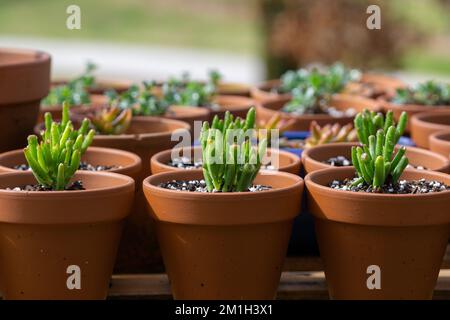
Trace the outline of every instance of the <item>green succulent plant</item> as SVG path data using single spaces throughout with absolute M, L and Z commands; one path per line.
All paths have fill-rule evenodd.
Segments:
M 266 151 L 267 143 L 267 139 L 262 139 L 259 143 L 257 148 L 250 143 L 255 134 L 255 109 L 251 108 L 248 112 L 245 120 L 238 117 L 236 119 L 227 111 L 223 119 L 219 120 L 218 116 L 215 116 L 210 127 L 209 122 L 204 122 L 200 138 L 202 150 L 203 168 L 203 173 L 206 185 L 209 192 L 217 191 L 224 192 L 238 192 L 247 191 L 251 186 L 261 166 L 261 160 Z
M 405 154 L 405 147 L 400 148 L 394 153 L 395 146 L 399 139 L 403 133 L 407 123 L 407 115 L 404 111 L 400 116 L 398 126 L 394 123 L 391 110 L 387 115 L 385 120 L 381 113 L 377 114 L 365 110 L 356 116 L 354 122 L 357 132 L 359 140 L 362 146 L 352 147 L 351 153 L 352 161 L 357 173 L 358 177 L 351 185 L 357 185 L 361 183 L 365 183 L 372 186 L 374 190 L 378 190 L 388 181 L 396 183 L 404 170 L 408 164 L 408 159 Z
M 301 114 L 322 113 L 327 107 L 328 102 L 332 94 L 342 91 L 348 82 L 359 80 L 360 71 L 347 69 L 340 63 L 336 63 L 328 68 L 324 71 L 320 71 L 316 69 L 309 70 L 303 69 L 295 71 L 289 71 L 282 76 L 280 88 L 282 92 L 290 92 L 293 98 L 282 108 L 285 112 Z
M 310 70 L 306 69 L 291 70 L 282 75 L 279 90 L 282 92 L 291 92 L 298 88 L 305 89 L 312 86 L 319 94 L 328 93 L 330 94 L 340 92 L 348 82 L 360 80 L 361 74 L 359 70 L 346 68 L 342 63 L 335 63 L 322 71 L 315 68 Z
M 49 106 L 62 105 L 65 101 L 69 106 L 76 105 L 86 104 L 90 103 L 90 97 L 88 89 L 93 86 L 95 82 L 95 78 L 93 75 L 93 73 L 97 68 L 95 64 L 91 63 L 87 63 L 84 73 L 80 76 L 72 80 L 65 84 L 56 86 L 52 88 L 47 96 L 41 101 L 42 105 Z
M 68 103 L 63 103 L 63 111 L 61 123 L 54 122 L 50 113 L 45 113 L 45 129 L 41 133 L 41 141 L 39 142 L 37 136 L 31 134 L 28 138 L 28 145 L 24 150 L 24 154 L 30 168 L 38 183 L 47 188 L 57 191 L 64 190 L 79 167 L 81 158 L 91 143 L 95 134 L 95 130 L 89 130 L 90 122 L 88 119 L 84 119 L 79 129 L 75 130 L 69 118 Z
M 197 106 L 200 107 L 211 106 L 212 102 L 217 90 L 217 85 L 221 78 L 220 74 L 216 71 L 211 71 L 209 75 L 209 79 L 205 82 L 191 80 L 189 75 L 185 74 L 181 79 L 173 78 L 163 84 L 162 88 L 163 94 L 163 98 L 167 104 L 172 105 Z
M 142 89 L 137 85 L 133 85 L 126 91 L 120 94 L 112 90 L 105 93 L 108 97 L 110 105 L 122 109 L 131 109 L 134 116 L 158 116 L 166 113 L 170 105 L 165 99 L 157 96 L 154 92 L 154 88 L 155 86 L 153 82 L 143 82 Z
M 418 85 L 408 88 L 401 88 L 397 89 L 396 94 L 392 100 L 393 103 L 400 104 L 414 104 L 434 106 L 446 106 L 450 105 L 450 84 L 443 83 L 439 83 L 434 81 L 427 81 L 427 82 L 416 84 Z

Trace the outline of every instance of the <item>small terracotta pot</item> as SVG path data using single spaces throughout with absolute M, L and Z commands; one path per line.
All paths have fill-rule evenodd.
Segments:
M 186 147 L 184 148 L 180 148 L 162 151 L 152 156 L 150 163 L 152 174 L 155 174 L 165 172 L 169 172 L 191 170 L 202 170 L 200 169 L 188 169 L 178 168 L 168 165 L 173 151 L 175 155 L 183 153 L 183 155 L 196 160 L 201 159 L 201 147 Z M 278 159 L 278 166 L 273 169 L 294 174 L 299 174 L 301 162 L 299 157 L 296 155 L 286 151 L 273 149 L 269 148 L 267 151 L 267 156 L 270 157 L 273 153 Z
M 429 141 L 429 146 L 431 151 L 438 153 L 448 158 L 450 157 L 450 131 L 438 131 L 430 136 Z
M 336 168 L 323 162 L 332 157 L 343 156 L 351 161 L 351 147 L 360 145 L 357 142 L 351 143 L 334 143 L 318 146 L 304 150 L 302 154 L 302 161 L 305 172 L 308 173 L 323 169 L 332 168 Z M 406 155 L 409 159 L 409 163 L 414 166 L 423 166 L 429 170 L 438 171 L 446 173 L 450 172 L 450 161 L 445 157 L 439 154 L 419 148 L 411 147 L 406 147 Z M 396 149 L 400 148 L 397 144 Z
M 392 97 L 395 93 L 397 88 L 401 88 L 406 86 L 405 83 L 393 77 L 374 73 L 363 73 L 363 74 L 359 82 L 350 82 L 348 86 L 344 89 L 343 93 L 347 91 L 346 89 L 351 89 L 352 86 L 362 84 L 369 84 L 374 86 L 379 95 L 387 97 Z M 251 96 L 257 101 L 263 103 L 280 99 L 289 99 L 293 96 L 289 93 L 285 93 L 281 94 L 276 92 L 274 89 L 280 86 L 280 79 L 273 79 L 251 88 Z M 364 97 L 368 99 L 372 97 Z
M 407 104 L 403 105 L 395 104 L 391 102 L 380 100 L 381 104 L 385 112 L 392 110 L 395 119 L 397 122 L 402 112 L 405 111 L 410 119 L 415 115 L 419 113 L 439 112 L 447 110 L 450 110 L 449 108 L 450 106 L 431 106 L 417 105 Z M 409 133 L 410 131 L 412 134 L 412 121 L 408 121 L 408 123 L 405 132 Z
M 40 100 L 48 94 L 50 77 L 50 57 L 47 53 L 36 51 L 17 49 L 0 49 L 0 152 L 16 149 L 25 146 L 27 136 L 32 133 L 38 115 Z
M 130 152 L 115 149 L 94 147 L 89 147 L 85 154 L 83 155 L 82 160 L 92 165 L 118 166 L 120 167 L 106 171 L 123 174 L 135 179 L 140 172 L 142 164 L 140 157 Z M 0 154 L 0 173 L 15 172 L 20 172 L 20 170 L 13 169 L 15 166 L 27 163 L 22 149 L 18 149 Z
M 0 278 L 1 290 L 5 299 L 106 299 L 124 220 L 129 213 L 133 201 L 134 191 L 134 180 L 126 176 L 110 173 L 77 172 L 74 179 L 82 180 L 86 191 L 68 191 L 30 192 L 1 190 L 7 187 L 13 187 L 34 184 L 35 180 L 31 172 L 14 172 L 0 175 L 0 241 Z M 79 267 L 81 289 L 68 289 L 67 283 L 74 283 L 68 278 L 74 273 L 68 268 L 72 266 Z
M 87 105 L 74 105 L 70 107 L 70 113 L 75 116 L 75 118 L 79 117 L 83 117 L 87 114 L 99 108 L 101 108 L 107 105 L 107 100 L 106 96 L 95 94 L 90 94 L 91 103 Z M 44 116 L 47 112 L 51 113 L 53 119 L 62 119 L 62 105 L 47 106 L 41 105 L 38 119 L 38 123 L 44 122 Z
M 335 179 L 340 180 L 353 177 L 355 173 L 354 168 L 332 168 L 313 172 L 307 175 L 305 181 L 308 192 L 308 205 L 315 218 L 316 231 L 330 296 L 335 299 L 431 299 L 450 234 L 450 191 L 428 194 L 400 195 L 373 194 L 336 190 L 328 187 L 329 183 Z M 450 185 L 450 175 L 429 171 L 408 170 L 404 172 L 402 179 L 413 180 L 422 179 L 437 180 Z M 380 267 L 380 289 L 369 289 L 368 285 L 376 285 L 370 277 L 375 278 L 372 268 Z
M 158 117 L 133 117 L 132 122 L 127 134 L 115 136 L 101 135 L 94 136 L 93 146 L 108 147 L 129 151 L 138 155 L 142 160 L 142 168 L 137 177 L 136 181 L 138 185 L 133 210 L 125 225 L 124 234 L 119 249 L 116 267 L 116 272 L 121 273 L 130 273 L 161 272 L 163 267 L 161 258 L 153 229 L 152 221 L 148 216 L 146 210 L 146 202 L 141 187 L 141 183 L 145 177 L 149 175 L 150 171 L 150 163 L 149 159 L 156 153 L 160 151 L 170 149 L 176 145 L 179 141 L 171 141 L 171 137 L 174 132 L 185 133 L 190 130 L 190 125 L 184 122 Z
M 241 83 L 229 82 L 220 82 L 218 86 L 217 93 L 220 95 L 226 95 L 239 96 L 250 97 L 250 91 L 251 87 L 249 85 Z
M 276 293 L 291 231 L 293 220 L 300 210 L 303 187 L 303 180 L 298 176 L 281 172 L 265 172 L 258 175 L 254 183 L 272 186 L 272 190 L 259 192 L 211 193 L 184 192 L 165 189 L 158 187 L 160 183 L 172 180 L 185 180 L 200 179 L 204 176 L 200 171 L 184 171 L 160 173 L 144 180 L 144 191 L 150 207 L 150 214 L 156 222 L 157 233 L 168 275 L 171 281 L 173 295 L 175 299 L 273 299 Z
M 435 111 L 425 112 L 417 114 L 412 117 L 410 122 L 411 126 L 411 136 L 416 145 L 423 148 L 429 148 L 429 139 L 432 134 L 441 131 L 450 131 L 450 109 L 445 111 L 441 110 L 439 111 Z
M 334 117 L 327 114 L 301 115 L 296 115 L 281 111 L 282 108 L 286 103 L 290 101 L 290 98 L 282 98 L 257 105 L 257 116 L 259 122 L 267 122 L 275 114 L 280 111 L 283 119 L 292 119 L 296 121 L 291 125 L 291 130 L 296 131 L 309 131 L 311 121 L 316 121 L 320 126 L 330 123 L 339 123 L 343 125 L 348 123 L 352 123 L 354 116 Z M 334 94 L 329 104 L 339 110 L 345 110 L 351 108 L 355 109 L 355 114 L 365 109 L 376 111 L 381 111 L 380 106 L 376 100 L 370 99 L 347 94 Z
M 191 128 L 191 135 L 194 140 L 199 138 L 203 122 L 210 120 L 210 112 L 209 108 L 194 107 L 186 106 L 170 106 L 168 112 L 163 117 L 165 118 L 183 121 L 189 124 Z
M 249 98 L 241 96 L 225 95 L 219 95 L 214 98 L 213 103 L 218 105 L 218 109 L 203 107 L 198 108 L 204 108 L 209 110 L 209 120 L 213 119 L 216 114 L 221 120 L 224 116 L 226 111 L 230 111 L 230 113 L 237 117 L 245 118 L 248 111 L 252 106 L 255 106 L 255 101 Z M 183 108 L 186 106 L 171 106 L 178 108 Z
M 118 94 L 122 93 L 126 91 L 134 84 L 132 81 L 123 79 L 98 79 L 96 78 L 94 87 L 88 89 L 89 93 L 99 95 L 103 95 L 109 90 L 115 90 Z M 67 84 L 69 80 L 65 79 L 58 79 L 56 80 L 52 80 L 51 85 L 53 87 Z
M 219 95 L 214 98 L 214 102 L 220 106 L 219 110 L 210 109 L 210 119 L 211 121 L 216 114 L 221 120 L 224 116 L 226 111 L 230 111 L 230 113 L 237 117 L 245 118 L 248 111 L 251 107 L 255 106 L 255 101 L 250 98 L 240 96 L 224 95 Z

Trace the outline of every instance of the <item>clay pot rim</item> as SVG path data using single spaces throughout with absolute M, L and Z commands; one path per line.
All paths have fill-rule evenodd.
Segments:
M 188 147 L 180 147 L 161 151 L 153 155 L 150 160 L 150 166 L 153 163 L 157 163 L 157 165 L 171 171 L 186 171 L 186 169 L 173 167 L 166 164 L 161 161 L 161 158 L 165 158 L 166 156 L 171 154 L 172 151 L 176 151 L 184 149 L 187 153 L 192 149 L 197 149 L 201 150 L 201 146 L 190 146 Z M 290 152 L 278 149 L 267 148 L 272 152 L 280 154 L 278 155 L 286 156 L 292 162 L 289 164 L 281 167 L 276 170 L 272 171 L 280 171 L 284 172 L 300 164 L 301 160 L 298 156 Z M 195 169 L 187 169 L 191 171 L 195 170 L 201 171 L 202 169 L 199 168 Z
M 317 160 L 311 156 L 311 151 L 313 154 L 318 150 L 329 148 L 340 148 L 338 147 L 346 148 L 350 148 L 353 146 L 361 146 L 360 142 L 342 142 L 340 143 L 332 143 L 321 145 L 315 147 L 304 149 L 302 156 L 302 162 L 304 165 L 307 161 L 313 164 L 322 166 L 325 168 L 337 168 Z M 438 171 L 442 172 L 450 167 L 450 161 L 444 156 L 435 152 L 426 149 L 415 147 L 410 146 L 406 146 L 406 149 L 415 152 L 424 154 L 427 156 L 432 157 L 438 159 L 442 162 L 441 166 L 437 168 L 426 170 L 429 171 Z M 398 148 L 402 146 L 397 144 L 395 147 Z M 352 165 L 348 167 L 353 167 Z
M 301 156 L 302 163 L 305 167 L 305 162 L 310 162 L 316 165 L 326 166 L 328 168 L 335 168 L 335 167 L 322 162 L 317 160 L 310 155 L 311 152 L 315 152 L 318 150 L 329 148 L 337 148 L 341 147 L 345 148 L 346 147 L 358 146 L 362 145 L 358 142 L 341 142 L 337 143 L 329 143 L 312 147 L 304 149 L 302 153 L 302 158 Z
M 159 173 L 148 177 L 143 181 L 143 189 L 148 191 L 160 197 L 168 198 L 200 200 L 203 201 L 228 201 L 240 198 L 247 199 L 276 198 L 292 191 L 297 188 L 302 188 L 304 185 L 304 181 L 300 176 L 284 172 L 261 170 L 258 175 L 269 177 L 283 176 L 291 180 L 293 183 L 286 187 L 272 189 L 259 192 L 232 192 L 220 193 L 222 192 L 212 193 L 193 192 L 185 191 L 173 190 L 161 188 L 156 185 L 160 180 L 167 181 L 179 178 L 178 180 L 188 179 L 193 176 L 197 176 L 202 172 L 199 170 L 184 170 L 182 171 L 176 171 Z
M 104 153 L 109 154 L 120 155 L 127 158 L 133 161 L 128 165 L 118 168 L 104 171 L 103 172 L 116 173 L 121 173 L 125 171 L 138 172 L 142 165 L 142 161 L 140 157 L 133 153 L 128 151 L 118 149 L 101 147 L 95 147 L 91 146 L 87 149 L 86 153 L 92 152 L 93 153 Z M 23 153 L 23 149 L 17 149 L 15 150 L 8 151 L 0 154 L 0 161 L 4 158 L 8 158 L 10 156 L 15 156 L 21 153 Z M 0 169 L 9 172 L 22 172 L 22 170 L 17 170 L 13 168 L 7 167 L 0 164 Z M 101 172 L 103 171 L 97 171 L 95 172 Z
M 83 180 L 83 177 L 87 177 L 92 176 L 112 178 L 121 183 L 115 186 L 108 186 L 92 189 L 83 190 L 61 191 L 17 191 L 2 189 L 0 189 L 0 198 L 11 199 L 40 199 L 45 198 L 50 200 L 53 199 L 65 199 L 73 201 L 80 199 L 94 198 L 102 196 L 110 196 L 113 194 L 119 194 L 134 189 L 135 183 L 133 179 L 125 175 L 109 172 L 99 172 L 77 171 L 75 174 L 73 179 L 78 179 Z M 7 178 L 17 176 L 26 176 L 34 179 L 31 171 L 23 171 L 21 172 L 13 172 L 0 174 L 0 181 Z
M 259 103 L 257 107 L 262 109 L 267 112 L 273 113 L 280 112 L 284 117 L 288 117 L 293 119 L 305 121 L 310 120 L 325 120 L 336 121 L 344 119 L 345 120 L 353 120 L 357 113 L 352 116 L 334 117 L 328 114 L 311 114 L 299 115 L 287 112 L 281 110 L 275 110 L 267 107 L 266 104 L 282 103 L 286 103 L 290 101 L 292 97 L 285 97 L 279 96 L 279 97 Z M 333 94 L 332 98 L 343 99 L 347 98 L 353 100 L 357 100 L 360 102 L 364 102 L 368 104 L 373 104 L 372 110 L 376 112 L 381 112 L 383 109 L 382 104 L 377 100 L 349 94 L 337 93 Z
M 434 129 L 438 129 L 440 131 L 446 130 L 450 130 L 450 124 L 446 125 L 447 124 L 442 124 L 430 121 L 430 118 L 434 118 L 442 116 L 448 116 L 449 119 L 450 117 L 450 109 L 446 110 L 444 110 L 432 111 L 422 112 L 415 114 L 411 117 L 411 125 L 414 126 L 424 126 L 428 128 Z
M 3 63 L 5 64 L 0 63 L 0 67 L 1 69 L 21 67 L 23 66 L 30 67 L 40 64 L 48 62 L 51 60 L 50 54 L 40 50 L 25 49 L 7 48 L 0 48 L 0 53 L 5 53 L 14 55 L 27 56 L 30 58 L 30 61 L 22 62 L 17 62 L 13 63 L 9 62 Z
M 394 108 L 400 109 L 406 111 L 416 112 L 418 111 L 421 113 L 426 113 L 440 111 L 445 111 L 447 110 L 445 109 L 450 107 L 450 105 L 430 105 L 408 104 L 400 104 L 394 103 L 390 101 L 382 99 L 380 101 L 382 102 L 384 111 L 387 111 Z
M 441 143 L 449 144 L 450 146 L 450 127 L 449 130 L 444 130 L 438 131 L 430 135 L 429 139 L 430 143 L 432 141 L 443 144 Z
M 351 200 L 363 200 L 366 198 L 373 200 L 393 201 L 402 199 L 415 198 L 423 199 L 423 201 L 430 199 L 450 197 L 450 190 L 433 193 L 421 194 L 387 194 L 367 193 L 338 190 L 333 189 L 327 186 L 315 182 L 318 176 L 326 176 L 330 177 L 330 183 L 333 179 L 334 173 L 341 171 L 341 172 L 348 173 L 348 176 L 354 176 L 355 171 L 354 167 L 334 167 L 318 170 L 307 174 L 304 180 L 307 188 L 308 189 L 314 188 L 316 193 L 325 194 L 329 197 Z M 449 179 L 449 175 L 441 172 L 426 170 L 406 169 L 405 173 L 411 172 L 420 173 L 435 180 L 439 180 L 440 177 L 444 181 Z

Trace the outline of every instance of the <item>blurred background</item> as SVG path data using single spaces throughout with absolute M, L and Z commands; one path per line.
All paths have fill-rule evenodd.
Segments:
M 256 83 L 264 79 L 277 77 L 286 70 L 314 62 L 331 63 L 339 60 L 350 66 L 393 73 L 410 83 L 430 78 L 442 80 L 450 80 L 450 0 L 240 0 L 4 0 L 0 0 L 0 45 L 41 49 L 53 54 L 53 77 L 64 77 L 78 75 L 83 71 L 86 61 L 92 61 L 99 66 L 98 75 L 129 78 L 133 80 L 160 79 L 187 71 L 195 78 L 205 78 L 209 69 L 219 69 L 224 75 L 224 80 Z M 381 30 L 367 30 L 366 25 L 366 7 L 375 3 L 381 7 Z M 67 30 L 66 25 L 66 7 L 76 3 L 81 9 L 81 30 Z

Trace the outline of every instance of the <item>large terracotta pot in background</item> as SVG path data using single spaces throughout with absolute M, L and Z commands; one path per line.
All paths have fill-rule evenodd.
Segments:
M 407 113 L 410 119 L 415 115 L 419 113 L 440 112 L 446 110 L 450 110 L 450 106 L 435 106 L 415 105 L 409 104 L 403 105 L 395 104 L 391 102 L 381 100 L 382 106 L 385 112 L 392 110 L 395 119 L 397 122 L 400 116 L 403 111 Z M 412 134 L 412 125 L 413 125 L 412 121 L 409 121 L 406 128 L 405 132 Z
M 352 123 L 354 116 L 333 117 L 327 114 L 316 114 L 296 115 L 281 111 L 284 105 L 289 102 L 290 98 L 282 98 L 257 105 L 257 117 L 259 122 L 266 122 L 278 112 L 281 112 L 281 117 L 284 119 L 292 119 L 296 121 L 291 125 L 291 130 L 296 131 L 309 131 L 311 121 L 316 121 L 320 126 L 330 123 L 339 123 L 343 125 L 348 123 Z M 365 109 L 376 111 L 381 111 L 379 104 L 376 100 L 345 94 L 334 94 L 329 105 L 339 110 L 346 110 L 352 107 L 355 111 L 355 115 Z
M 0 152 L 16 149 L 24 146 L 28 135 L 32 133 L 35 124 L 38 116 L 40 100 L 46 96 L 49 90 L 50 72 L 50 56 L 44 52 L 18 49 L 0 49 Z
M 438 153 L 448 158 L 450 157 L 450 130 L 448 131 L 439 131 L 433 134 L 429 137 L 429 146 L 431 151 Z
M 167 172 L 191 170 L 196 170 L 194 169 L 189 169 L 179 168 L 168 165 L 168 164 L 171 159 L 172 151 L 176 155 L 180 154 L 196 161 L 201 161 L 202 156 L 201 153 L 201 147 L 190 147 L 180 148 L 162 151 L 152 156 L 150 163 L 152 175 L 163 172 Z M 267 157 L 271 157 L 273 155 L 278 158 L 278 166 L 274 166 L 274 170 L 295 174 L 299 174 L 301 163 L 300 158 L 295 154 L 285 151 L 268 148 L 267 153 Z
M 279 172 L 266 172 L 258 175 L 254 183 L 272 186 L 273 190 L 249 193 L 205 193 L 174 191 L 157 187 L 160 183 L 172 180 L 189 180 L 202 178 L 202 172 L 185 170 L 185 171 L 161 173 L 147 178 L 144 182 L 144 191 L 151 208 L 150 212 L 156 223 L 158 238 L 167 272 L 171 282 L 174 299 L 274 299 L 276 293 L 291 231 L 293 220 L 300 210 L 303 182 L 301 178 L 295 175 Z
M 127 176 L 109 173 L 77 172 L 74 178 L 82 181 L 86 191 L 68 191 L 30 192 L 1 190 L 7 187 L 21 186 L 36 183 L 31 171 L 0 174 L 0 205 L 2 209 L 0 213 L 0 278 L 1 290 L 5 299 L 106 299 L 108 291 L 109 284 L 121 235 L 123 222 L 130 210 L 134 194 L 134 181 Z M 70 266 L 80 267 L 81 289 L 68 290 L 68 278 L 73 272 Z
M 354 168 L 332 168 L 313 172 L 307 175 L 305 181 L 308 192 L 308 203 L 310 211 L 314 214 L 317 236 L 330 296 L 334 299 L 431 299 L 450 234 L 450 191 L 427 194 L 403 195 L 372 194 L 337 190 L 327 187 L 334 179 L 341 180 L 354 177 L 355 172 Z M 450 175 L 429 171 L 407 170 L 401 177 L 408 180 L 420 179 L 437 180 L 450 185 Z M 381 289 L 368 289 L 367 282 L 372 283 L 371 278 L 373 265 L 380 268 Z
M 360 81 L 356 82 L 350 82 L 343 91 L 350 94 L 359 95 L 368 98 L 377 99 L 382 97 L 385 98 L 390 98 L 394 96 L 397 89 L 406 87 L 406 84 L 402 81 L 394 77 L 382 74 L 374 73 L 363 73 Z
M 132 153 L 121 150 L 107 148 L 93 147 L 89 147 L 81 160 L 92 165 L 117 166 L 117 167 L 105 172 L 111 172 L 123 174 L 137 180 L 137 175 L 140 173 L 142 164 L 141 158 Z M 15 172 L 21 171 L 14 169 L 15 166 L 27 163 L 22 149 L 18 149 L 0 154 L 0 173 Z
M 360 144 L 356 143 L 332 143 L 318 146 L 304 150 L 302 154 L 302 163 L 306 174 L 320 169 L 333 168 L 333 166 L 323 162 L 332 157 L 343 156 L 351 161 L 351 146 L 357 146 Z M 408 158 L 411 165 L 416 167 L 421 166 L 427 169 L 446 173 L 450 172 L 450 162 L 448 158 L 433 152 L 419 148 L 411 147 L 406 147 L 406 155 Z M 396 149 L 400 148 L 397 144 Z
M 411 126 L 411 136 L 416 145 L 423 148 L 429 148 L 429 139 L 432 134 L 441 131 L 450 131 L 450 109 L 445 111 L 441 109 L 441 110 L 420 113 L 416 114 L 412 117 L 410 122 Z
M 174 132 L 186 133 L 190 130 L 190 126 L 185 122 L 157 117 L 133 117 L 132 122 L 127 134 L 115 136 L 101 135 L 96 135 L 92 145 L 96 146 L 114 148 L 129 151 L 138 155 L 142 160 L 142 168 L 138 175 L 136 180 L 137 186 L 137 191 L 132 212 L 126 223 L 118 254 L 116 271 L 120 273 L 130 273 L 161 272 L 163 267 L 151 220 L 147 214 L 146 209 L 146 202 L 142 192 L 141 183 L 150 173 L 150 158 L 157 152 L 174 147 L 179 141 L 171 141 L 171 137 Z

